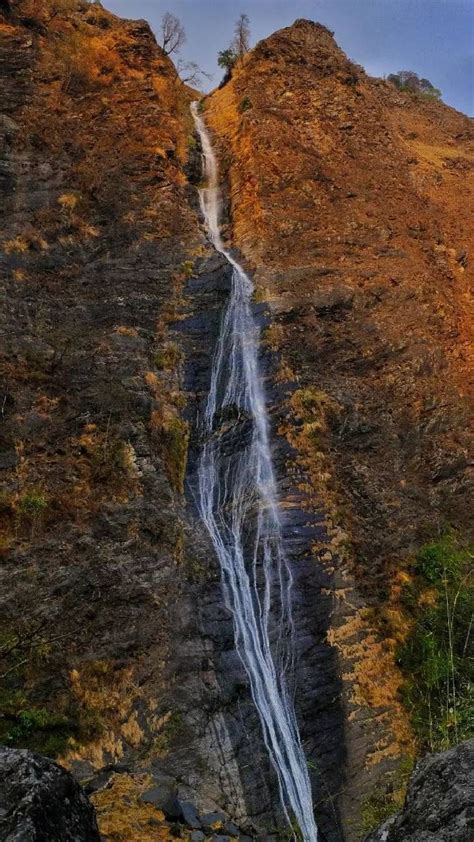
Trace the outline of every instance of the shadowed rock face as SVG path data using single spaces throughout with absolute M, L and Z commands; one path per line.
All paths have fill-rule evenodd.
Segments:
M 443 753 L 427 756 L 417 766 L 411 778 L 404 807 L 400 813 L 366 838 L 365 842 L 465 842 L 472 837 L 473 830 L 474 788 L 473 776 L 474 762 L 474 739 Z
M 49 759 L 25 750 L 17 750 L 0 747 L 0 839 L 10 842 L 86 842 L 99 842 L 100 838 L 94 810 L 87 797 L 72 775 Z
M 202 241 L 183 169 L 188 135 L 188 94 L 177 86 L 175 72 L 144 22 L 124 22 L 92 3 L 49 17 L 50 3 L 19 2 L 6 22 L 0 13 L 0 182 L 1 387 L 2 429 L 0 434 L 2 625 L 2 673 L 6 673 L 1 703 L 0 740 L 61 758 L 81 781 L 91 783 L 102 770 L 125 762 L 133 775 L 135 757 L 173 754 L 182 704 L 172 686 L 177 663 L 170 649 L 184 613 L 179 594 L 188 581 L 188 567 L 182 560 L 183 511 L 181 485 L 186 455 L 186 429 L 179 424 L 179 355 L 167 328 L 175 316 L 180 290 Z M 19 714 L 27 708 L 36 725 L 23 727 Z M 99 821 L 106 821 L 114 807 L 98 805 Z M 37 506 L 39 516 L 24 508 L 24 498 Z M 48 647 L 48 658 L 35 658 L 39 648 Z

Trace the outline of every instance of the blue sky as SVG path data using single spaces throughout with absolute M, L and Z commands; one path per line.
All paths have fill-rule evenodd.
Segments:
M 103 0 L 105 6 L 120 16 L 147 19 L 155 32 L 159 33 L 161 17 L 168 10 L 181 19 L 186 29 L 187 41 L 180 54 L 183 59 L 196 61 L 204 69 L 214 76 L 206 88 L 213 88 L 219 81 L 222 74 L 216 63 L 217 52 L 228 45 L 232 37 L 234 22 L 242 11 L 251 18 L 252 44 L 301 17 L 321 22 L 334 31 L 337 42 L 352 60 L 363 65 L 369 74 L 380 76 L 403 69 L 413 70 L 442 90 L 444 101 L 465 113 L 474 114 L 474 0 L 163 0 Z

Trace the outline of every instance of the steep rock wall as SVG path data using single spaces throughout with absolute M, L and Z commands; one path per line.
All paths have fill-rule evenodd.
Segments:
M 193 489 L 199 418 L 209 383 L 211 358 L 229 283 L 228 272 L 204 240 L 191 181 L 200 179 L 199 157 L 188 112 L 189 96 L 143 22 L 121 21 L 95 5 L 24 1 L 0 17 L 0 142 L 2 330 L 2 436 L 0 449 L 3 600 L 1 738 L 59 757 L 93 793 L 103 836 L 139 842 L 192 831 L 161 809 L 170 792 L 202 811 L 222 808 L 253 835 L 282 827 L 279 802 L 246 679 L 234 649 L 230 617 L 222 608 L 218 571 L 194 510 Z M 464 499 L 464 411 L 456 390 L 464 372 L 463 321 L 467 240 L 450 184 L 466 192 L 469 163 L 463 118 L 442 106 L 423 104 L 418 108 L 348 63 L 324 28 L 303 21 L 257 46 L 229 84 L 207 101 L 206 114 L 220 147 L 223 177 L 228 183 L 233 237 L 258 278 L 256 314 L 266 328 L 262 363 L 273 426 L 275 457 L 286 521 L 288 550 L 294 563 L 299 666 L 297 703 L 315 788 L 319 824 L 328 841 L 357 838 L 359 803 L 381 775 L 393 771 L 411 739 L 398 699 L 392 639 L 382 643 L 374 630 L 366 599 L 391 583 L 391 566 L 430 529 L 441 511 L 458 518 Z M 404 114 L 399 139 L 391 122 L 394 107 Z M 399 207 L 417 216 L 403 231 Z M 430 131 L 439 123 L 443 142 L 433 147 Z M 420 403 L 409 402 L 421 383 Z M 443 210 L 442 234 L 434 225 Z
M 122 22 L 95 4 L 14 3 L 10 13 L 0 17 L 1 209 L 2 359 L 1 508 L 2 544 L 2 693 L 0 726 L 2 740 L 58 757 L 91 789 L 103 787 L 114 773 L 115 804 L 97 794 L 100 825 L 128 838 L 129 818 L 118 809 L 149 787 L 150 762 L 164 762 L 176 743 L 186 744 L 190 770 L 198 763 L 186 737 L 176 676 L 189 581 L 186 564 L 183 483 L 188 435 L 180 393 L 181 353 L 168 328 L 178 314 L 182 288 L 203 245 L 184 170 L 192 130 L 188 96 L 145 22 Z M 149 810 L 134 815 L 138 838 L 147 839 Z M 139 763 L 149 771 L 134 779 Z
M 121 21 L 94 4 L 19 2 L 1 21 L 2 232 L 0 265 L 3 288 L 2 326 L 6 339 L 2 360 L 4 426 L 1 441 L 2 499 L 2 665 L 6 691 L 1 700 L 1 738 L 14 746 L 27 746 L 60 759 L 92 793 L 103 837 L 148 841 L 159 824 L 160 838 L 185 832 L 181 812 L 163 812 L 161 796 L 142 802 L 155 789 L 196 805 L 201 814 L 219 807 L 252 833 L 283 826 L 275 777 L 271 772 L 245 675 L 234 648 L 230 615 L 223 610 L 218 570 L 197 518 L 193 500 L 193 469 L 197 447 L 196 414 L 209 386 L 211 361 L 221 313 L 229 290 L 228 272 L 206 243 L 196 214 L 197 197 L 187 178 L 200 178 L 200 162 L 192 132 L 188 94 L 145 23 Z
M 327 639 L 338 653 L 346 720 L 346 780 L 341 779 L 340 802 L 347 834 L 357 836 L 357 815 L 368 795 L 385 782 L 393 791 L 398 761 L 414 752 L 409 726 L 399 698 L 400 677 L 394 654 L 404 631 L 399 620 L 399 578 L 417 546 L 451 526 L 465 533 L 469 480 L 468 396 L 469 354 L 468 290 L 473 156 L 471 121 L 441 103 L 403 95 L 381 80 L 370 79 L 339 50 L 330 32 L 320 25 L 302 20 L 260 42 L 233 70 L 230 81 L 204 101 L 204 115 L 219 146 L 227 192 L 229 241 L 240 250 L 258 282 L 257 299 L 272 313 L 265 341 L 280 359 L 279 431 L 293 448 L 285 472 L 303 479 L 308 509 L 324 513 L 329 543 L 313 542 L 314 576 L 329 571 L 331 612 Z M 321 715 L 315 705 L 305 715 L 317 722 Z M 312 607 L 318 613 L 325 585 Z

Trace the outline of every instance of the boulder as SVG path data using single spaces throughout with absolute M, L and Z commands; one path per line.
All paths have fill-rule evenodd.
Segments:
M 201 824 L 205 831 L 209 832 L 221 830 L 225 824 L 226 818 L 224 814 L 217 811 L 213 811 L 200 816 Z
M 180 802 L 179 801 L 183 820 L 190 828 L 198 830 L 201 828 L 201 822 L 198 816 L 196 807 L 192 803 L 187 801 Z
M 158 809 L 163 811 L 167 819 L 175 820 L 181 818 L 182 813 L 182 809 L 177 797 L 176 787 L 173 784 L 166 783 L 159 783 L 155 786 L 141 795 L 141 801 L 145 803 L 150 803 Z
M 83 790 L 70 773 L 49 759 L 26 750 L 12 749 L 0 746 L 0 842 L 100 842 L 94 809 Z
M 365 842 L 466 842 L 474 837 L 474 739 L 445 752 L 427 756 L 418 763 L 411 778 L 404 807 L 401 812 L 365 838 Z

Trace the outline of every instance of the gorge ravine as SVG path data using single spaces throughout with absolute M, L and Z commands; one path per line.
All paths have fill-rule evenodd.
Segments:
M 193 103 L 192 112 L 202 145 L 207 186 L 200 189 L 200 202 L 211 242 L 232 266 L 232 290 L 222 322 L 214 359 L 210 388 L 203 425 L 204 444 L 199 466 L 199 508 L 221 566 L 224 600 L 233 617 L 236 646 L 250 681 L 252 696 L 260 717 L 266 747 L 277 775 L 281 801 L 289 824 L 293 816 L 305 840 L 317 840 L 309 776 L 298 730 L 288 678 L 293 660 L 293 624 L 291 602 L 292 574 L 284 553 L 275 481 L 269 443 L 268 422 L 257 360 L 259 332 L 251 314 L 250 303 L 253 287 L 251 280 L 225 247 L 220 234 L 220 198 L 217 163 L 205 125 L 198 111 L 198 103 Z M 248 426 L 244 449 L 234 450 L 232 438 L 235 424 Z

